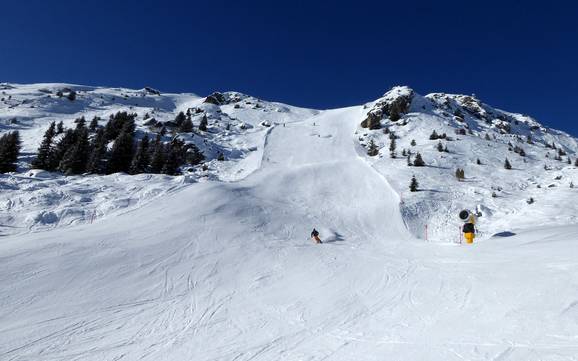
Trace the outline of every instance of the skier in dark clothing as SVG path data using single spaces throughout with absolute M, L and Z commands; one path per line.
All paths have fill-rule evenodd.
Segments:
M 314 228 L 312 232 L 311 233 L 311 238 L 318 244 L 322 243 L 322 242 L 319 237 L 319 232 Z

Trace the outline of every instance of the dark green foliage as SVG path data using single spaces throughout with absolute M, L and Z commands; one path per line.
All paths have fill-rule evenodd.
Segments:
M 177 127 L 181 127 L 181 126 L 186 119 L 186 118 L 185 114 L 181 111 L 182 112 L 179 112 L 177 116 L 176 116 L 174 120 Z
M 133 158 L 134 150 L 134 144 L 133 135 L 130 131 L 130 125 L 128 129 L 124 129 L 115 140 L 110 152 L 107 168 L 107 172 L 108 174 L 120 172 L 128 173 Z
M 464 179 L 465 179 L 465 171 L 462 169 L 458 168 L 455 173 L 456 178 L 460 181 Z
M 82 128 L 85 127 L 86 123 L 86 120 L 84 116 L 80 116 L 82 117 L 78 118 L 74 121 L 76 124 L 76 129 Z
M 134 121 L 137 116 L 138 115 L 134 113 L 130 114 L 126 112 L 118 112 L 115 114 L 111 115 L 105 127 L 105 133 L 108 141 L 116 139 L 120 134 L 124 130 L 129 133 L 133 133 L 135 129 L 135 125 Z
M 411 144 L 410 142 L 411 146 L 416 146 L 417 143 L 416 143 L 415 139 L 412 139 Z
M 217 157 L 217 160 L 220 161 L 225 161 L 225 157 L 223 153 L 221 152 L 220 151 Z
M 413 165 L 418 167 L 425 166 L 425 162 L 424 162 L 420 153 L 418 152 L 415 157 L 413 164 Z
M 67 129 L 64 134 L 62 138 L 57 142 L 51 157 L 50 164 L 50 170 L 55 170 L 59 168 L 60 163 L 68 149 L 76 142 L 76 132 L 71 129 Z
M 188 149 L 186 155 L 186 161 L 192 165 L 197 165 L 201 163 L 205 158 L 203 154 L 195 144 L 191 144 Z
M 179 174 L 179 168 L 183 163 L 186 157 L 186 150 L 184 142 L 183 142 L 178 139 L 174 139 L 171 143 L 167 145 L 165 152 L 166 152 L 165 160 L 162 171 L 163 174 L 171 175 L 175 175 Z
M 149 170 L 152 173 L 159 173 L 162 171 L 165 160 L 165 148 L 164 144 L 161 140 L 161 136 L 157 135 L 151 156 L 151 160 Z
M 98 123 L 99 119 L 99 118 L 95 116 L 91 121 L 89 126 L 89 130 L 92 132 L 95 132 L 99 125 Z
M 419 184 L 415 176 L 416 175 L 414 175 L 411 180 L 409 188 L 411 192 L 417 192 L 419 187 Z
M 2 135 L 0 138 L 0 173 L 3 173 L 16 171 L 16 164 L 21 147 L 21 143 L 19 133 L 18 131 L 14 131 Z
M 207 131 L 208 122 L 206 114 L 205 116 L 204 114 L 200 122 L 199 126 L 199 130 L 203 131 Z
M 56 130 L 56 134 L 60 134 L 64 133 L 64 128 L 63 123 L 64 122 L 60 121 L 57 126 Z
M 367 153 L 370 156 L 374 156 L 378 155 L 379 151 L 379 149 L 375 144 L 374 140 L 372 139 L 371 139 L 368 146 Z
M 94 139 L 92 141 L 90 147 L 91 151 L 89 157 L 86 171 L 90 173 L 97 174 L 101 174 L 105 173 L 106 168 L 107 142 L 104 128 L 99 128 Z
M 435 140 L 439 139 L 439 136 L 435 130 L 434 129 L 429 138 L 431 140 Z
M 73 90 L 71 90 L 68 94 L 67 96 L 68 100 L 73 101 L 76 99 L 77 93 Z
M 44 135 L 43 140 L 38 148 L 37 157 L 33 160 L 31 164 L 33 168 L 43 169 L 50 171 L 55 169 L 51 167 L 55 164 L 52 162 L 53 152 L 52 146 L 55 134 L 55 122 L 52 122 L 47 130 Z
M 86 170 L 89 154 L 89 148 L 88 131 L 86 127 L 76 128 L 74 137 L 75 139 L 74 143 L 70 145 L 64 154 L 58 168 L 60 171 L 67 175 L 80 174 L 84 173 Z
M 148 134 L 145 134 L 142 139 L 142 140 L 138 142 L 137 150 L 133 158 L 129 172 L 131 174 L 136 174 L 145 173 L 147 170 L 150 162 L 149 139 Z
M 191 119 L 192 118 L 188 117 L 180 124 L 180 132 L 187 133 L 192 132 L 193 128 L 193 124 Z
M 396 151 L 395 153 L 396 147 L 396 142 L 395 135 L 392 139 L 391 137 L 390 148 L 389 146 L 390 156 L 392 158 L 396 158 Z M 394 133 L 389 133 L 392 134 Z
M 437 149 L 439 152 L 443 152 L 444 150 L 444 149 L 443 145 L 441 141 L 439 141 L 437 145 Z

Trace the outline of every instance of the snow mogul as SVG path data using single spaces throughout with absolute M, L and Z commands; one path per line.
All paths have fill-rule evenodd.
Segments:
M 463 210 L 459 213 L 459 217 L 464 223 L 462 230 L 466 243 L 471 244 L 473 243 L 475 236 L 476 229 L 475 228 L 476 219 L 476 215 L 468 210 Z
M 311 233 L 311 239 L 313 239 L 317 244 L 321 244 L 322 242 L 320 238 L 319 237 L 319 232 L 314 228 L 312 232 Z

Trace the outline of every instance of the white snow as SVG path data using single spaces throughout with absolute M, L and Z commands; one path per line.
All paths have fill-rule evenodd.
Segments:
M 577 175 L 575 168 L 552 160 L 553 171 L 543 171 L 543 147 L 523 145 L 529 158 L 526 164 L 507 150 L 506 134 L 493 143 L 476 134 L 456 137 L 451 123 L 424 97 L 415 96 L 406 126 L 391 126 L 399 136 L 398 153 L 414 138 L 429 168 L 406 167 L 405 160 L 388 158 L 386 134 L 357 127 L 372 105 L 316 112 L 262 101 L 262 108 L 202 105 L 228 114 L 252 127 L 228 134 L 222 129 L 206 136 L 212 146 L 243 153 L 225 162 L 211 161 L 211 169 L 204 176 L 197 171 L 180 177 L 111 175 L 67 177 L 28 170 L 0 177 L 3 225 L 0 247 L 0 360 L 514 360 L 574 360 L 578 354 L 578 226 L 576 222 L 576 191 L 566 184 Z M 472 245 L 457 245 L 457 209 L 478 207 L 485 213 L 480 219 L 481 237 Z M 35 108 L 39 118 L 20 109 L 22 138 L 36 134 L 38 144 L 48 120 L 64 116 Z M 188 95 L 161 95 L 166 121 L 180 110 L 199 105 L 202 100 Z M 458 140 L 447 142 L 450 153 L 439 153 L 427 138 L 433 128 Z M 565 146 L 574 158 L 575 139 L 552 130 L 543 136 Z M 383 146 L 382 157 L 369 158 L 362 146 L 370 137 Z M 425 190 L 410 194 L 407 185 L 414 172 Z M 466 182 L 457 182 L 452 176 L 457 164 L 465 164 Z M 307 237 L 315 226 L 325 243 L 317 246 Z M 37 92 L 40 86 L 14 86 L 13 93 Z M 430 243 L 422 240 L 421 226 L 430 224 Z M 513 163 L 515 170 L 499 168 L 506 154 Z M 502 187 L 498 198 L 491 198 L 491 186 Z M 5 120 L 15 114 L 2 107 L 0 115 Z M 25 148 L 30 153 L 38 146 L 31 141 Z M 530 206 L 524 201 L 532 195 L 537 201 Z M 474 162 L 479 156 L 485 166 L 477 168 Z M 106 113 L 120 108 L 109 102 Z M 112 90 L 86 88 L 108 95 Z M 466 117 L 473 126 L 486 126 Z

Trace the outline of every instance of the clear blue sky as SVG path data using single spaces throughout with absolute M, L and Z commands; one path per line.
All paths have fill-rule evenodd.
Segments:
M 435 91 L 474 94 L 487 103 L 503 109 L 530 114 L 546 124 L 578 135 L 577 107 L 578 103 L 578 6 L 571 2 L 549 1 L 536 5 L 521 1 L 455 1 L 447 2 L 393 1 L 224 1 L 201 0 L 197 1 L 23 1 L 3 2 L 0 35 L 0 82 L 63 82 L 140 88 L 147 85 L 171 92 L 192 92 L 203 95 L 216 90 L 236 90 L 267 99 L 308 107 L 327 108 L 358 104 L 377 98 L 393 85 L 406 84 L 423 94 Z

